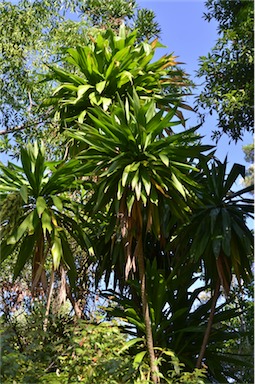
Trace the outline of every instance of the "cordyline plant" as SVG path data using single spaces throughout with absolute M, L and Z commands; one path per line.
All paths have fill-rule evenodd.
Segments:
M 234 185 L 239 176 L 245 177 L 245 167 L 235 163 L 227 175 L 227 159 L 222 163 L 218 160 L 208 163 L 203 162 L 200 164 L 202 171 L 198 177 L 194 176 L 201 187 L 201 205 L 194 211 L 190 221 L 185 226 L 181 228 L 179 236 L 179 252 L 183 252 L 188 246 L 190 256 L 195 262 L 199 261 L 207 283 L 209 282 L 214 291 L 211 306 L 210 315 L 204 337 L 197 363 L 197 367 L 200 367 L 204 357 L 213 322 L 214 314 L 218 298 L 220 294 L 220 287 L 222 287 L 227 297 L 234 276 L 241 287 L 242 282 L 248 282 L 252 275 L 250 259 L 252 254 L 253 238 L 252 232 L 247 226 L 246 221 L 248 217 L 253 218 L 253 200 L 245 195 L 254 189 L 252 185 L 235 192 L 233 191 Z
M 137 44 L 137 31 L 128 34 L 123 23 L 117 36 L 112 30 L 97 32 L 95 36 L 91 36 L 87 45 L 67 49 L 66 54 L 63 61 L 69 64 L 71 71 L 65 70 L 57 66 L 49 66 L 52 73 L 48 75 L 47 79 L 56 81 L 60 83 L 50 98 L 44 101 L 43 105 L 53 107 L 57 120 L 61 121 L 62 127 L 74 126 L 76 122 L 82 123 L 87 121 L 89 107 L 99 106 L 105 111 L 111 112 L 111 108 L 117 101 L 117 94 L 123 100 L 128 93 L 132 95 L 134 87 L 140 99 L 147 101 L 154 97 L 158 107 L 166 109 L 176 106 L 192 110 L 182 102 L 183 95 L 188 93 L 190 83 L 182 70 L 177 67 L 176 57 L 171 54 L 163 56 L 158 60 L 152 62 L 156 48 L 163 46 L 155 40 L 151 43 L 145 42 Z M 176 109 L 175 113 L 185 122 L 180 111 Z
M 194 199 L 194 191 L 198 186 L 189 175 L 190 171 L 195 169 L 190 158 L 195 158 L 211 147 L 199 145 L 195 128 L 184 132 L 166 137 L 163 133 L 166 128 L 176 125 L 172 119 L 175 113 L 175 108 L 165 116 L 162 110 L 157 112 L 154 101 L 142 104 L 134 89 L 132 97 L 127 97 L 124 104 L 119 97 L 119 105 L 115 106 L 114 113 L 110 116 L 99 107 L 91 109 L 88 113 L 93 125 L 81 124 L 78 131 L 74 129 L 68 130 L 67 134 L 78 141 L 87 145 L 87 149 L 80 152 L 79 158 L 84 164 L 82 168 L 85 176 L 93 176 L 97 178 L 92 199 L 94 203 L 94 212 L 108 208 L 108 213 L 112 220 L 109 227 L 113 248 L 121 242 L 126 258 L 124 269 L 126 279 L 131 271 L 138 268 L 141 291 L 141 297 L 147 344 L 153 381 L 158 382 L 158 368 L 155 362 L 151 325 L 146 290 L 145 262 L 144 249 L 144 237 L 146 233 L 152 232 L 156 238 L 160 239 L 163 230 L 159 224 L 159 206 L 164 202 L 169 205 L 173 215 L 181 219 L 185 218 L 189 211 L 189 202 Z
M 52 258 L 52 273 L 50 286 L 48 290 L 48 299 L 53 285 L 54 272 L 61 266 L 67 270 L 70 284 L 74 289 L 75 285 L 76 270 L 74 259 L 68 240 L 71 236 L 73 241 L 84 249 L 90 249 L 90 244 L 86 234 L 77 223 L 70 199 L 70 193 L 77 188 L 76 176 L 73 175 L 72 170 L 78 160 L 73 160 L 65 165 L 52 162 L 46 162 L 43 144 L 29 144 L 21 150 L 21 166 L 9 162 L 7 166 L 0 163 L 0 175 L 1 217 L 1 263 L 17 250 L 18 252 L 16 264 L 14 268 L 14 279 L 18 276 L 26 263 L 32 262 L 32 292 L 36 293 L 36 289 L 39 285 L 47 293 L 47 283 L 45 269 L 46 259 L 50 251 Z M 17 213 L 16 219 L 12 221 L 12 214 L 4 209 L 11 199 Z

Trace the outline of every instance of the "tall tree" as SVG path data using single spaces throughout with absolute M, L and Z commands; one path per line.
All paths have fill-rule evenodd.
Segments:
M 242 0 L 224 1 L 226 0 L 210 0 L 205 3 L 208 12 L 204 15 L 207 21 L 214 19 L 218 22 L 218 28 L 219 38 L 209 54 L 200 58 L 200 67 L 198 73 L 198 77 L 204 78 L 204 87 L 197 100 L 198 106 L 209 110 L 210 113 L 215 112 L 218 114 L 218 126 L 217 130 L 213 131 L 213 138 L 217 140 L 225 132 L 230 138 L 236 141 L 241 138 L 246 131 L 253 132 L 254 124 L 254 102 L 253 98 L 254 84 L 254 75 L 253 71 L 254 63 L 254 50 L 253 29 L 254 13 L 252 1 Z
M 108 232 L 112 239 L 115 257 L 125 256 L 125 262 L 123 266 L 123 276 L 128 277 L 131 271 L 138 269 L 146 339 L 153 382 L 157 382 L 157 368 L 155 364 L 154 346 L 147 292 L 145 269 L 145 255 L 146 233 L 151 232 L 158 240 L 163 236 L 164 230 L 159 224 L 160 212 L 164 205 L 168 205 L 173 217 L 184 219 L 191 199 L 191 191 L 197 186 L 189 176 L 189 172 L 192 168 L 192 162 L 187 161 L 189 157 L 199 157 L 200 153 L 208 148 L 197 144 L 197 137 L 194 133 L 194 129 L 166 137 L 163 134 L 165 128 L 176 124 L 170 121 L 174 115 L 174 109 L 163 117 L 163 111 L 156 113 L 154 101 L 142 105 L 134 91 L 132 98 L 132 102 L 128 100 L 115 108 L 112 116 L 98 108 L 94 108 L 90 116 L 94 125 L 81 124 L 79 131 L 71 130 L 70 135 L 81 142 L 85 142 L 89 148 L 81 152 L 79 157 L 84 163 L 84 176 L 95 176 L 97 180 L 92 198 L 95 202 L 94 210 L 104 210 L 105 205 L 109 207 L 108 214 L 111 218 Z M 121 240 L 122 247 L 118 246 Z
M 93 36 L 89 45 L 68 50 L 67 60 L 79 70 L 78 75 L 55 67 L 51 67 L 53 74 L 51 78 L 61 83 L 52 96 L 46 101 L 46 105 L 52 105 L 65 130 L 65 134 L 76 140 L 80 154 L 78 158 L 84 162 L 83 170 L 85 179 L 91 178 L 96 180 L 92 195 L 94 211 L 109 209 L 107 213 L 111 220 L 108 233 L 112 238 L 115 255 L 124 254 L 126 259 L 123 266 L 125 271 L 124 276 L 127 278 L 131 270 L 138 268 L 146 339 L 153 382 L 158 382 L 158 369 L 155 363 L 154 347 L 146 288 L 144 245 L 145 241 L 144 237 L 147 232 L 152 232 L 155 237 L 161 238 L 161 228 L 157 224 L 159 220 L 159 205 L 166 199 L 173 216 L 185 217 L 187 201 L 194 184 L 188 175 L 193 163 L 186 159 L 199 156 L 200 152 L 209 149 L 198 144 L 195 129 L 176 135 L 172 135 L 172 126 L 180 124 L 181 120 L 171 121 L 175 115 L 183 117 L 177 107 L 187 107 L 181 103 L 183 95 L 182 87 L 186 87 L 185 75 L 177 68 L 173 57 L 168 55 L 152 63 L 157 42 L 136 44 L 136 32 L 128 33 L 122 25 L 117 35 L 110 30 Z M 161 110 L 156 113 L 156 106 Z

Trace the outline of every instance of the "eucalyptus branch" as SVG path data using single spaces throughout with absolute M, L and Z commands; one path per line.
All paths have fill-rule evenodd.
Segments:
M 43 118 L 42 118 L 35 121 L 31 121 L 14 127 L 10 127 L 0 131 L 0 135 L 6 135 L 11 134 L 16 132 L 21 131 L 27 128 L 31 128 L 44 123 L 44 124 L 48 124 L 51 123 L 52 125 L 52 121 L 48 120 L 48 121 Z

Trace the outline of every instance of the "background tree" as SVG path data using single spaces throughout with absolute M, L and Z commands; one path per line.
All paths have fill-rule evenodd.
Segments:
M 245 186 L 249 186 L 254 184 L 254 144 L 250 144 L 242 147 L 245 155 L 245 161 L 251 164 L 246 172 L 244 180 L 244 184 Z M 253 192 L 252 190 L 251 192 Z
M 145 8 L 139 8 L 134 0 L 129 1 L 125 0 L 121 0 L 109 1 L 105 0 L 101 1 L 97 0 L 86 0 L 82 6 L 81 4 L 81 11 L 88 19 L 91 25 L 100 29 L 103 28 L 109 28 L 117 30 L 123 22 L 132 29 L 138 29 L 138 40 L 141 41 L 146 39 L 149 40 L 153 37 L 158 37 L 160 33 L 160 27 L 155 18 L 154 12 Z
M 218 116 L 218 129 L 213 132 L 213 138 L 218 139 L 224 133 L 228 134 L 230 138 L 236 141 L 241 138 L 246 131 L 253 132 L 254 124 L 254 102 L 253 98 L 254 82 L 254 51 L 253 28 L 254 17 L 253 2 L 244 0 L 224 1 L 226 0 L 210 0 L 205 3 L 208 11 L 205 15 L 205 19 L 209 21 L 214 18 L 218 23 L 218 28 L 219 38 L 209 54 L 200 58 L 200 67 L 198 71 L 198 76 L 204 80 L 204 87 L 197 100 L 198 106 L 209 110 L 209 113 L 216 112 Z

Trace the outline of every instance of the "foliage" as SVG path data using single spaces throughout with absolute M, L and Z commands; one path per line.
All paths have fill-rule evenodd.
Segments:
M 244 221 L 253 215 L 253 201 L 245 197 L 245 193 L 251 191 L 253 186 L 248 187 L 233 193 L 233 186 L 239 176 L 245 174 L 245 167 L 238 164 L 233 165 L 228 175 L 226 173 L 227 159 L 222 163 L 216 160 L 210 164 L 202 165 L 203 173 L 199 174 L 200 181 L 200 185 L 203 186 L 202 195 L 202 205 L 194 213 L 190 222 L 181 229 L 180 234 L 184 248 L 192 241 L 190 248 L 191 257 L 197 260 L 202 259 L 206 282 L 211 280 L 212 286 L 216 284 L 217 279 L 219 279 L 227 295 L 234 273 L 240 284 L 243 279 L 246 283 L 252 274 L 249 259 L 252 248 L 253 240 L 252 233 Z M 186 241 L 183 239 L 187 236 Z
M 54 131 L 50 121 L 36 109 L 49 90 L 48 86 L 39 83 L 40 74 L 46 70 L 45 63 L 59 58 L 61 47 L 80 41 L 81 37 L 85 30 L 86 22 L 74 22 L 64 18 L 63 14 L 73 2 L 55 0 L 47 1 L 42 0 L 31 2 L 24 0 L 16 4 L 6 1 L 1 2 L 0 9 L 1 21 L 0 25 L 1 45 L 0 64 L 1 72 L 1 88 L 0 121 L 3 132 L 7 131 L 14 132 L 15 139 L 20 144 L 25 142 L 28 138 L 43 136 L 42 128 L 46 129 L 49 124 Z M 3 145 L 9 145 L 7 140 Z M 52 137 L 56 136 L 53 131 Z
M 243 150 L 245 155 L 245 161 L 251 163 L 251 164 L 246 172 L 244 180 L 244 185 L 248 187 L 249 186 L 254 184 L 254 145 L 252 144 L 248 144 L 250 145 L 243 146 Z M 251 191 L 252 193 L 254 192 L 252 191 Z
M 3 356 L 1 370 L 1 379 L 8 383 L 18 382 L 23 383 L 60 383 L 83 382 L 85 376 L 89 383 L 106 382 L 113 383 L 118 382 L 118 375 L 124 374 L 124 370 L 115 371 L 118 365 L 124 367 L 129 362 L 118 355 L 118 350 L 124 343 L 124 337 L 120 334 L 116 325 L 104 323 L 100 325 L 88 322 L 74 323 L 72 318 L 66 313 L 50 316 L 47 334 L 42 330 L 42 322 L 45 310 L 43 303 L 35 302 L 30 313 L 16 313 L 5 323 L 1 316 L 2 328 L 1 335 Z
M 193 277 L 194 266 L 190 263 L 181 265 L 181 271 L 177 268 L 167 276 L 165 271 L 159 269 L 155 260 L 151 263 L 147 262 L 146 266 L 147 284 L 147 292 L 152 322 L 153 336 L 156 350 L 160 346 L 157 357 L 161 356 L 160 348 L 171 351 L 179 358 L 180 362 L 185 364 L 186 370 L 193 370 L 206 327 L 210 311 L 211 299 L 203 301 L 201 299 L 202 295 L 208 288 L 199 281 L 199 276 Z M 247 335 L 252 333 L 234 326 L 235 319 L 239 319 L 246 311 L 238 305 L 231 306 L 232 299 L 225 301 L 216 308 L 211 335 L 206 349 L 205 362 L 208 378 L 213 377 L 220 382 L 225 382 L 229 376 L 235 377 L 236 372 L 242 369 L 245 364 L 246 369 L 251 369 L 253 363 L 246 358 L 252 359 L 251 349 L 247 354 L 235 356 L 230 354 L 228 349 L 220 348 L 225 342 L 237 346 Z M 111 290 L 104 293 L 105 297 L 109 297 L 110 301 L 107 310 L 110 319 L 120 317 L 122 330 L 132 336 L 137 342 L 131 345 L 129 350 L 131 355 L 141 354 L 144 349 L 143 339 L 145 330 L 139 298 L 140 294 L 140 289 L 137 282 L 129 281 L 130 289 L 128 294 L 121 294 Z M 160 368 L 160 372 L 167 377 L 167 371 L 172 358 L 171 354 L 165 356 Z M 198 288 L 193 288 L 194 284 Z
M 213 153 L 203 154 L 212 147 L 202 145 L 196 127 L 177 134 L 173 132 L 175 127 L 186 122 L 178 109 L 186 107 L 181 101 L 188 88 L 188 82 L 170 54 L 152 63 L 157 42 L 137 43 L 137 32 L 129 33 L 123 24 L 117 34 L 111 30 L 92 31 L 87 40 L 64 51 L 62 67 L 48 63 L 51 71 L 49 78 L 57 88 L 52 96 L 45 99 L 43 116 L 57 115 L 57 132 L 61 121 L 63 131 L 59 132 L 62 144 L 67 138 L 72 140 L 74 151 L 69 152 L 70 160 L 47 162 L 43 146 L 35 143 L 21 149 L 21 164 L 1 165 L 1 209 L 4 215 L 1 220 L 3 260 L 15 256 L 14 278 L 18 276 L 32 258 L 34 288 L 38 283 L 46 287 L 45 258 L 53 266 L 46 308 L 37 307 L 30 295 L 29 306 L 21 315 L 22 306 L 17 305 L 19 295 L 8 284 L 1 292 L 9 305 L 12 301 L 14 310 L 8 317 L 3 303 L 4 333 L 6 357 L 2 374 L 6 380 L 25 382 L 115 382 L 146 383 L 203 382 L 204 371 L 194 369 L 198 355 L 206 363 L 208 380 L 226 381 L 244 374 L 237 367 L 245 364 L 250 370 L 249 361 L 230 355 L 240 340 L 240 333 L 235 324 L 235 319 L 243 314 L 241 308 L 233 308 L 224 302 L 213 309 L 219 294 L 215 287 L 220 281 L 227 294 L 233 272 L 241 284 L 250 273 L 251 234 L 244 221 L 251 213 L 251 201 L 243 196 L 251 187 L 233 193 L 232 188 L 239 175 L 244 175 L 244 168 L 236 163 L 226 175 L 226 162 L 211 161 Z M 50 313 L 51 289 L 63 281 L 67 295 L 65 269 L 68 269 L 70 284 L 79 283 L 79 292 L 85 293 L 87 264 L 91 261 L 92 273 L 97 275 L 99 289 L 103 278 L 115 288 L 110 293 L 116 302 L 111 314 L 121 319 L 121 325 L 129 334 L 128 342 L 113 323 L 94 324 L 90 321 L 75 322 L 72 313 L 63 315 L 53 300 Z M 210 286 L 218 293 L 201 303 L 199 295 Z M 201 353 L 208 329 L 211 337 L 206 340 L 205 354 Z M 194 289 L 198 279 L 197 272 L 205 284 Z M 13 370 L 7 365 L 8 359 L 16 362 Z M 59 282 L 53 281 L 55 270 L 60 274 Z M 75 311 L 74 295 L 70 294 L 69 298 Z M 41 318 L 47 319 L 48 331 L 42 324 Z M 94 259 L 88 259 L 93 245 Z M 28 324 L 32 330 L 31 336 L 26 334 Z M 223 350 L 222 346 L 227 340 L 229 349 Z M 107 12 L 111 5 L 103 2 Z M 43 356 L 45 342 L 48 353 Z M 38 363 L 38 370 L 29 369 Z M 97 2 L 86 2 L 96 7 Z M 120 6 L 128 5 L 119 0 Z M 47 257 L 51 251 L 52 261 Z
M 237 370 L 233 369 L 227 360 L 225 370 L 231 372 L 233 378 L 238 382 L 246 383 L 248 384 L 254 381 L 253 359 L 254 351 L 254 302 L 253 298 L 254 282 L 252 282 L 246 287 L 242 287 L 242 290 L 235 289 L 231 292 L 229 308 L 239 308 L 240 312 L 239 316 L 229 320 L 226 324 L 230 329 L 241 330 L 240 339 L 230 340 L 226 342 L 221 350 L 230 357 L 239 359 L 244 357 L 248 363 L 245 367 L 241 367 Z
M 47 76 L 48 80 L 58 81 L 61 85 L 55 89 L 51 97 L 45 100 L 42 105 L 54 107 L 56 119 L 60 121 L 63 127 L 73 127 L 80 123 L 87 122 L 88 111 L 90 107 L 100 106 L 104 111 L 112 112 L 111 107 L 121 98 L 123 102 L 128 94 L 132 96 L 134 88 L 139 98 L 146 101 L 154 98 L 159 108 L 186 107 L 181 101 L 188 88 L 188 82 L 183 72 L 178 68 L 173 55 L 167 55 L 158 60 L 152 62 L 156 49 L 162 45 L 155 41 L 151 43 L 146 42 L 137 44 L 137 31 L 129 33 L 123 24 L 119 30 L 118 35 L 109 29 L 90 37 L 87 45 L 69 48 L 64 59 L 72 68 L 67 70 L 56 66 L 50 66 L 53 75 Z M 176 111 L 177 116 L 182 117 L 182 115 Z
M 96 180 L 91 199 L 88 204 L 94 205 L 92 212 L 105 211 L 105 205 L 108 209 L 108 216 L 112 219 L 106 236 L 111 237 L 116 260 L 125 253 L 125 278 L 133 271 L 138 270 L 141 287 L 141 297 L 148 355 L 150 364 L 151 378 L 154 383 L 158 382 L 158 368 L 155 363 L 151 325 L 146 294 L 146 278 L 144 270 L 144 254 L 143 245 L 145 233 L 151 232 L 157 237 L 161 238 L 161 227 L 153 225 L 159 217 L 158 206 L 164 205 L 164 199 L 174 217 L 185 217 L 192 191 L 196 185 L 188 175 L 194 167 L 191 158 L 198 158 L 202 152 L 211 148 L 197 144 L 198 138 L 194 133 L 196 128 L 181 134 L 165 136 L 164 132 L 171 133 L 169 127 L 180 124 L 182 121 L 170 122 L 175 115 L 180 115 L 176 109 L 182 105 L 180 87 L 185 86 L 182 72 L 175 70 L 175 64 L 171 55 L 166 56 L 155 62 L 151 63 L 157 42 L 136 44 L 136 33 L 126 33 L 124 24 L 120 28 L 118 36 L 109 30 L 92 39 L 92 45 L 69 50 L 68 62 L 77 66 L 84 75 L 74 74 L 52 67 L 53 72 L 52 79 L 60 80 L 60 86 L 44 104 L 53 106 L 62 124 L 69 128 L 65 133 L 76 141 L 80 153 L 77 158 L 84 164 L 78 171 L 83 171 L 83 177 Z M 162 109 L 157 114 L 156 107 Z M 165 117 L 164 112 L 169 110 Z
M 61 143 L 57 127 L 51 120 L 46 113 L 37 109 L 41 102 L 51 91 L 51 85 L 40 82 L 42 74 L 47 70 L 45 64 L 58 61 L 62 56 L 62 49 L 81 44 L 91 28 L 98 23 L 95 18 L 98 14 L 102 19 L 101 28 L 105 27 L 104 23 L 110 19 L 118 24 L 120 20 L 125 21 L 132 17 L 134 21 L 130 27 L 134 28 L 134 22 L 140 19 L 135 17 L 136 4 L 132 1 L 118 0 L 119 7 L 116 7 L 117 0 L 98 2 L 87 1 L 51 0 L 30 1 L 22 0 L 14 3 L 5 0 L 0 3 L 0 63 L 1 79 L 0 124 L 2 129 L 0 133 L 3 137 L 1 141 L 1 150 L 13 151 L 18 157 L 18 151 L 22 144 L 32 139 L 47 138 L 47 145 L 50 152 L 47 156 L 53 156 L 56 151 L 54 144 Z M 146 36 L 151 38 L 160 32 L 154 19 L 155 16 L 150 14 L 148 25 L 146 25 Z M 139 23 L 139 36 L 145 35 Z M 58 156 L 62 154 L 61 147 L 57 151 Z M 151 34 L 147 35 L 152 22 Z M 15 138 L 14 142 L 10 140 L 11 136 Z M 140 11 L 146 13 L 146 8 Z
M 110 1 L 102 0 L 104 1 L 94 0 L 87 0 L 81 7 L 81 12 L 88 17 L 92 25 L 100 29 L 105 28 L 118 29 L 124 20 L 128 20 L 132 19 L 134 15 L 134 11 L 136 4 L 134 0 L 129 1 L 123 0 Z
M 49 249 L 52 255 L 52 265 L 56 270 L 62 262 L 68 269 L 68 275 L 73 288 L 76 274 L 76 268 L 68 240 L 69 235 L 84 249 L 89 249 L 90 245 L 85 234 L 78 225 L 74 216 L 69 213 L 72 208 L 69 193 L 78 188 L 75 177 L 70 171 L 75 164 L 71 161 L 68 166 L 52 162 L 48 164 L 45 160 L 44 146 L 36 143 L 29 145 L 21 150 L 21 167 L 10 162 L 7 167 L 1 164 L 1 185 L 0 189 L 1 195 L 1 205 L 6 214 L 1 220 L 1 228 L 3 232 L 1 240 L 2 262 L 19 247 L 17 259 L 14 269 L 14 279 L 18 276 L 26 263 L 32 258 L 33 272 L 33 290 L 40 282 L 45 290 L 47 286 L 44 265 Z M 6 212 L 6 206 L 9 206 L 10 198 L 17 197 L 13 207 L 20 203 L 20 214 L 13 223 L 13 211 Z
M 87 18 L 91 25 L 101 29 L 109 28 L 117 31 L 123 22 L 131 29 L 138 29 L 138 41 L 149 40 L 152 38 L 158 37 L 160 33 L 160 29 L 159 25 L 155 19 L 155 15 L 154 12 L 145 8 L 139 8 L 134 0 L 121 0 L 109 1 L 105 0 L 101 1 L 97 0 L 87 0 L 81 7 L 81 11 Z
M 137 356 L 133 361 L 127 352 L 129 343 L 119 329 L 115 322 L 108 322 L 94 323 L 87 321 L 76 323 L 66 314 L 50 316 L 48 330 L 44 333 L 41 326 L 44 313 L 42 303 L 38 302 L 33 305 L 31 313 L 19 313 L 14 315 L 6 323 L 1 316 L 2 327 L 1 336 L 3 357 L 1 367 L 1 380 L 8 384 L 13 382 L 26 383 L 76 383 L 80 382 L 87 383 L 145 383 L 150 384 L 148 380 L 143 379 L 145 374 L 149 369 L 148 363 L 140 361 Z M 178 363 L 178 359 L 171 353 L 174 364 L 173 368 L 169 370 L 169 380 L 163 381 L 173 383 L 178 382 L 199 383 L 198 379 L 202 376 L 198 370 L 192 374 L 183 371 L 182 365 Z M 166 354 L 171 352 L 162 351 L 162 355 Z
M 253 21 L 254 17 L 253 6 L 253 2 L 244 0 L 227 1 L 223 0 L 210 0 L 206 2 L 207 12 L 204 18 L 209 21 L 214 18 L 218 23 L 219 37 L 216 44 L 208 55 L 200 58 L 200 67 L 198 72 L 198 76 L 204 78 L 205 82 L 203 90 L 198 98 L 198 105 L 209 110 L 211 114 L 214 110 L 218 115 L 218 129 L 213 132 L 213 136 L 216 140 L 224 133 L 228 134 L 230 138 L 236 141 L 242 137 L 245 131 L 253 132 L 254 121 L 253 108 L 253 99 L 254 79 L 253 72 L 254 60 Z
M 135 250 L 140 233 L 151 232 L 155 238 L 163 238 L 167 236 L 165 224 L 160 221 L 161 214 L 164 210 L 169 213 L 170 226 L 179 218 L 183 220 L 189 211 L 188 205 L 194 205 L 194 196 L 192 192 L 198 185 L 190 178 L 189 172 L 194 168 L 192 162 L 187 160 L 189 156 L 198 157 L 201 152 L 211 148 L 197 143 L 198 137 L 193 129 L 166 137 L 162 133 L 176 124 L 172 119 L 174 110 L 163 117 L 163 111 L 156 112 L 154 101 L 141 106 L 135 91 L 133 97 L 116 107 L 112 116 L 98 108 L 93 108 L 93 113 L 88 114 L 94 125 L 80 124 L 80 130 L 69 130 L 67 134 L 79 141 L 88 144 L 88 149 L 81 152 L 79 157 L 84 164 L 81 168 L 85 175 L 91 175 L 96 181 L 94 185 L 90 201 L 93 211 L 103 211 L 107 206 L 106 232 L 104 242 L 111 242 L 112 257 L 106 254 L 106 248 L 102 249 L 106 260 L 102 265 L 110 272 L 115 265 L 122 264 L 120 276 L 120 280 L 135 268 L 136 261 L 134 256 Z M 121 240 L 128 244 L 124 249 L 120 246 Z

